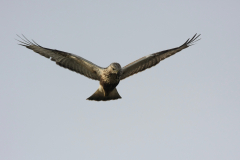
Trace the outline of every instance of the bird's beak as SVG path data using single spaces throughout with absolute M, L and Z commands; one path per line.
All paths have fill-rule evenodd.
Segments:
M 117 74 L 119 76 L 120 76 L 120 72 L 122 71 L 118 71 Z
M 115 70 L 114 72 L 115 74 L 119 74 L 119 71 Z

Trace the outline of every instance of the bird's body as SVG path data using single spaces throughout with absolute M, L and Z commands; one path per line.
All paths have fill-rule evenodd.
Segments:
M 24 39 L 20 37 L 22 40 L 20 45 L 26 46 L 28 48 L 34 51 L 47 58 L 51 58 L 51 60 L 57 62 L 55 63 L 59 65 L 81 74 L 89 78 L 100 81 L 100 85 L 96 92 L 91 96 L 87 99 L 89 100 L 104 101 L 117 99 L 122 98 L 117 91 L 116 87 L 120 81 L 132 75 L 142 71 L 155 65 L 166 58 L 190 46 L 195 42 L 200 39 L 196 39 L 200 36 L 195 34 L 193 38 L 189 40 L 189 39 L 182 45 L 179 47 L 159 52 L 143 57 L 133 62 L 122 68 L 120 64 L 116 63 L 110 64 L 107 68 L 103 68 L 98 66 L 87 60 L 79 56 L 69 53 L 57 50 L 45 48 L 39 45 L 35 41 L 31 42 L 24 37 Z
M 112 63 L 111 65 L 106 68 L 102 70 L 102 73 L 100 79 L 100 85 L 98 89 L 93 95 L 88 98 L 88 100 L 98 100 L 113 99 L 117 99 L 122 97 L 117 93 L 116 86 L 119 84 L 121 76 L 122 76 L 122 69 L 120 65 L 121 64 L 116 63 Z
M 106 91 L 106 95 L 108 95 L 110 91 L 111 91 L 119 84 L 120 80 L 119 77 L 120 79 L 120 75 L 117 73 L 109 73 L 108 71 L 104 70 L 102 75 L 100 79 L 100 84 L 104 89 Z

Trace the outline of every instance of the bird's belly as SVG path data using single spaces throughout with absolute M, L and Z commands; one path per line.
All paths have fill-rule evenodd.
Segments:
M 109 83 L 111 84 L 107 83 L 101 83 L 101 84 L 103 88 L 106 92 L 110 92 L 119 84 L 117 83 Z

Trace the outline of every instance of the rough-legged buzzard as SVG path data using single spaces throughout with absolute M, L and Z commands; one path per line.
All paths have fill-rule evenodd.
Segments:
M 129 64 L 122 68 L 119 63 L 114 63 L 110 64 L 107 68 L 103 68 L 98 66 L 87 60 L 79 56 L 69 53 L 57 50 L 51 49 L 46 48 L 39 45 L 34 41 L 33 42 L 29 41 L 26 37 L 21 38 L 20 45 L 24 46 L 45 57 L 50 59 L 60 66 L 64 67 L 81 74 L 89 78 L 100 81 L 100 85 L 96 92 L 86 100 L 106 101 L 109 100 L 113 100 L 121 98 L 116 88 L 120 81 L 132 75 L 154 66 L 159 63 L 159 62 L 190 46 L 195 42 L 199 40 L 199 35 L 195 34 L 191 39 L 188 39 L 185 43 L 178 47 L 171 49 L 151 54 L 147 56 L 141 58 Z

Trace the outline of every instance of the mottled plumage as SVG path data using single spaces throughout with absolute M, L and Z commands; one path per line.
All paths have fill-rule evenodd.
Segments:
M 98 66 L 87 60 L 79 56 L 69 53 L 57 50 L 45 48 L 39 45 L 35 41 L 32 42 L 23 36 L 23 39 L 19 36 L 21 39 L 21 45 L 26 47 L 41 55 L 54 61 L 60 66 L 64 67 L 81 74 L 89 78 L 100 81 L 100 85 L 97 91 L 93 95 L 88 98 L 88 100 L 104 101 L 117 99 L 122 98 L 117 91 L 116 87 L 120 81 L 132 75 L 154 66 L 159 63 L 159 62 L 190 46 L 195 42 L 199 40 L 199 35 L 195 34 L 192 38 L 187 40 L 184 44 L 178 47 L 171 49 L 151 54 L 147 56 L 141 58 L 129 64 L 122 68 L 119 63 L 114 63 L 110 64 L 107 68 L 103 68 Z

